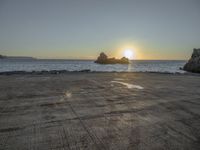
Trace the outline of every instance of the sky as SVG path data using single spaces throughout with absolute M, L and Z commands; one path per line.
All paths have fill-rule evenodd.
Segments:
M 74 59 L 95 59 L 102 51 L 111 57 L 122 57 L 124 49 L 131 49 L 134 54 L 134 59 L 188 59 L 191 55 L 193 48 L 200 48 L 200 0 L 0 0 L 0 54 L 14 56 L 30 56 L 38 58 L 51 58 Z

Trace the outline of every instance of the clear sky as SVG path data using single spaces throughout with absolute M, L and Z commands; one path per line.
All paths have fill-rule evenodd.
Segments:
M 31 56 L 41 58 L 77 58 L 84 59 L 96 58 L 98 54 L 102 51 L 106 52 L 109 56 L 121 57 L 124 49 L 129 48 L 134 50 L 135 55 L 135 59 L 189 59 L 193 48 L 200 48 L 200 0 L 0 0 L 0 54 L 18 56 Z

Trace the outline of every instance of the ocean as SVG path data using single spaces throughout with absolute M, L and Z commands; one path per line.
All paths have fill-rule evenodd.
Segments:
M 47 70 L 45 71 L 56 70 L 79 71 L 88 69 L 92 71 L 109 72 L 114 72 L 112 71 L 119 72 L 153 72 L 180 73 L 184 73 L 184 71 L 179 69 L 181 68 L 179 67 L 183 67 L 186 62 L 187 61 L 179 60 L 134 60 L 128 65 L 121 64 L 107 65 L 103 65 L 97 64 L 92 60 L 65 60 L 45 59 L 0 59 L 0 72 L 17 71 L 25 71 L 29 72 L 34 71 L 40 71 Z

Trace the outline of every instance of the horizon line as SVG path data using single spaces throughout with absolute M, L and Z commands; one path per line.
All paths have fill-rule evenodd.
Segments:
M 45 58 L 40 57 L 28 56 L 19 56 L 13 55 L 9 56 L 0 54 L 2 56 L 10 58 L 8 57 L 10 57 L 14 59 L 15 58 L 25 58 L 29 59 L 33 58 L 31 59 L 46 60 L 90 60 L 94 61 L 98 58 L 53 58 L 49 57 Z M 160 61 L 173 61 L 177 60 L 182 61 L 186 61 L 189 59 L 139 59 L 135 58 L 137 59 L 128 59 L 131 61 L 137 60 L 142 61 L 148 60 L 155 61 L 155 60 Z

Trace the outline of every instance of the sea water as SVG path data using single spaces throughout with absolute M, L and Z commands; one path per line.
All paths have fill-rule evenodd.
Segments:
M 181 60 L 136 60 L 130 61 L 130 64 L 121 64 L 105 65 L 97 64 L 92 60 L 67 60 L 43 59 L 0 59 L 0 72 L 15 71 L 40 71 L 44 70 L 48 71 L 53 70 L 60 70 L 77 71 L 84 70 L 88 69 L 92 71 L 113 72 L 113 71 L 118 72 L 158 72 L 179 73 L 184 73 L 184 71 L 179 68 L 183 67 L 186 62 L 187 61 Z

